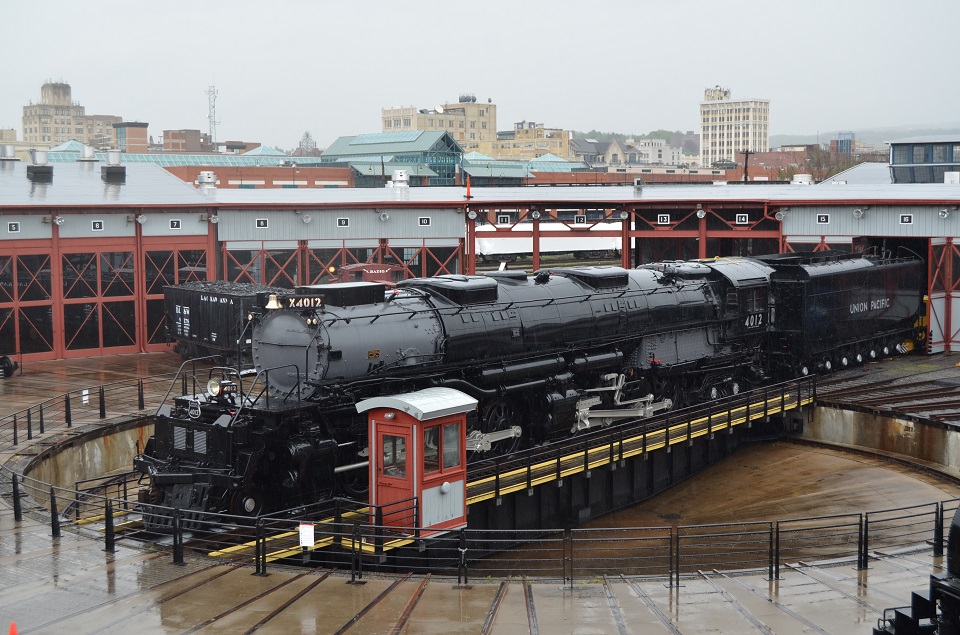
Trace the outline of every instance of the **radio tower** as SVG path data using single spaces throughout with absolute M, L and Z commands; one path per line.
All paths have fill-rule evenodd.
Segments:
M 220 123 L 216 118 L 216 108 L 215 104 L 218 93 L 214 85 L 211 85 L 206 92 L 208 99 L 208 117 L 210 142 L 212 146 L 216 147 L 216 126 Z

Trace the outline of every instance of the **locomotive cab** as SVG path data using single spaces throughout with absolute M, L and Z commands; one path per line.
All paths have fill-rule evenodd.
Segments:
M 747 344 L 758 344 L 763 341 L 758 335 L 767 333 L 771 320 L 769 301 L 770 297 L 769 278 L 774 269 L 758 261 L 746 258 L 716 258 L 716 259 L 700 261 L 716 273 L 719 289 L 721 315 L 725 323 L 725 333 L 727 340 L 745 339 Z

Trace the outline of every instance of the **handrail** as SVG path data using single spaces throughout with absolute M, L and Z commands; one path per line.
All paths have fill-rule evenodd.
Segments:
M 212 355 L 209 356 L 187 360 L 182 363 L 175 374 L 174 379 L 171 383 L 166 393 L 160 402 L 160 406 L 158 406 L 157 414 L 159 414 L 159 409 L 166 402 L 174 388 L 184 369 L 188 364 L 192 364 L 193 368 L 191 372 L 195 383 L 196 369 L 196 362 L 212 359 L 222 359 L 222 355 Z
M 884 533 L 879 520 L 876 527 L 844 522 L 845 531 L 836 534 L 837 525 L 820 525 L 795 530 L 788 544 L 781 539 L 782 525 L 792 522 L 828 521 L 846 517 L 863 518 L 885 512 L 903 513 L 922 507 L 938 510 L 958 499 L 885 510 L 786 519 L 673 526 L 519 530 L 463 529 L 432 536 L 416 525 L 416 516 L 398 515 L 417 508 L 416 497 L 377 507 L 346 499 L 333 499 L 323 504 L 297 508 L 295 514 L 278 512 L 256 518 L 182 510 L 137 501 L 137 494 L 117 485 L 135 482 L 131 477 L 113 486 L 118 495 L 110 497 L 103 492 L 55 487 L 0 466 L 0 485 L 15 481 L 14 493 L 33 515 L 48 515 L 53 525 L 70 524 L 110 543 L 116 536 L 103 536 L 101 525 L 115 514 L 122 514 L 128 522 L 140 515 L 177 519 L 164 533 L 174 532 L 173 558 L 182 558 L 182 548 L 202 549 L 206 556 L 244 560 L 253 556 L 254 545 L 248 532 L 230 532 L 235 526 L 257 526 L 257 567 L 262 572 L 270 561 L 283 559 L 287 565 L 300 565 L 303 551 L 298 542 L 300 523 L 314 524 L 316 545 L 311 549 L 310 566 L 342 567 L 345 551 L 379 558 L 384 571 L 401 573 L 413 570 L 442 574 L 451 572 L 450 552 L 462 549 L 461 567 L 474 566 L 487 577 L 506 578 L 525 570 L 530 577 L 563 578 L 565 583 L 609 574 L 670 577 L 671 585 L 702 569 L 766 571 L 772 580 L 779 578 L 782 559 L 812 561 L 856 558 L 858 568 L 868 568 L 871 557 L 867 535 L 872 529 L 874 541 L 880 540 L 885 549 L 928 549 L 931 535 L 935 542 L 944 540 L 930 514 L 919 515 L 924 526 Z M 204 534 L 198 544 L 184 543 L 184 528 Z M 382 523 L 383 516 L 412 520 L 407 527 Z M 141 529 L 147 540 L 154 540 L 148 530 Z M 423 549 L 433 543 L 436 553 Z M 395 512 L 383 509 L 404 506 Z

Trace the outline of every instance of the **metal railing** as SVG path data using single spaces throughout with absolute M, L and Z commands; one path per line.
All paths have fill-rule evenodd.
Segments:
M 935 556 L 943 556 L 946 537 L 945 525 L 958 507 L 959 498 L 898 508 L 803 518 L 721 524 L 546 530 L 453 530 L 436 534 L 418 526 L 397 526 L 395 521 L 416 517 L 418 500 L 410 499 L 378 507 L 342 498 L 256 518 L 174 509 L 138 501 L 137 474 L 118 475 L 105 482 L 79 483 L 75 490 L 54 487 L 0 467 L 0 494 L 13 498 L 16 520 L 25 512 L 36 518 L 49 518 L 52 536 L 59 536 L 63 526 L 103 539 L 109 551 L 118 540 L 169 545 L 174 562 L 183 563 L 186 554 L 254 565 L 260 575 L 266 574 L 270 563 L 348 569 L 358 578 L 371 568 L 383 573 L 429 573 L 440 576 L 505 578 L 517 575 L 574 582 L 595 580 L 607 575 L 667 578 L 673 584 L 702 570 L 760 572 L 770 579 L 780 579 L 783 569 L 812 563 L 846 562 L 867 570 L 871 561 L 887 552 L 931 549 Z M 300 541 L 300 525 L 312 525 L 313 545 L 304 548 Z M 147 522 L 162 518 L 166 524 Z
M 153 414 L 171 383 L 174 375 L 169 374 L 130 380 L 124 380 L 70 391 L 0 418 L 0 451 L 7 450 L 55 430 L 69 429 L 74 426 L 104 423 L 118 418 Z
M 624 422 L 512 454 L 471 463 L 467 496 L 470 504 L 533 487 L 547 481 L 560 481 L 567 476 L 606 465 L 622 464 L 628 458 L 683 443 L 690 444 L 697 438 L 732 433 L 738 428 L 749 428 L 756 421 L 763 420 L 813 402 L 816 397 L 816 378 L 811 376 L 756 389 L 701 405 L 668 412 L 651 418 Z

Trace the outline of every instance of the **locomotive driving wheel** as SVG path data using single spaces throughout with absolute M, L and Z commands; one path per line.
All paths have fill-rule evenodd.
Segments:
M 657 400 L 671 399 L 672 404 L 671 409 L 676 409 L 681 406 L 682 396 L 681 383 L 679 378 L 662 378 L 658 383 L 657 390 L 655 394 Z
M 262 490 L 261 492 L 258 488 L 248 488 L 241 491 L 235 491 L 231 497 L 229 511 L 231 515 L 240 516 L 257 517 L 263 513 L 265 500 Z
M 521 425 L 520 416 L 520 410 L 512 399 L 505 397 L 499 397 L 490 402 L 484 409 L 480 424 L 482 432 L 489 433 L 506 430 L 515 425 Z M 492 443 L 490 451 L 485 454 L 491 456 L 500 456 L 510 454 L 519 447 L 520 437 L 512 437 Z

